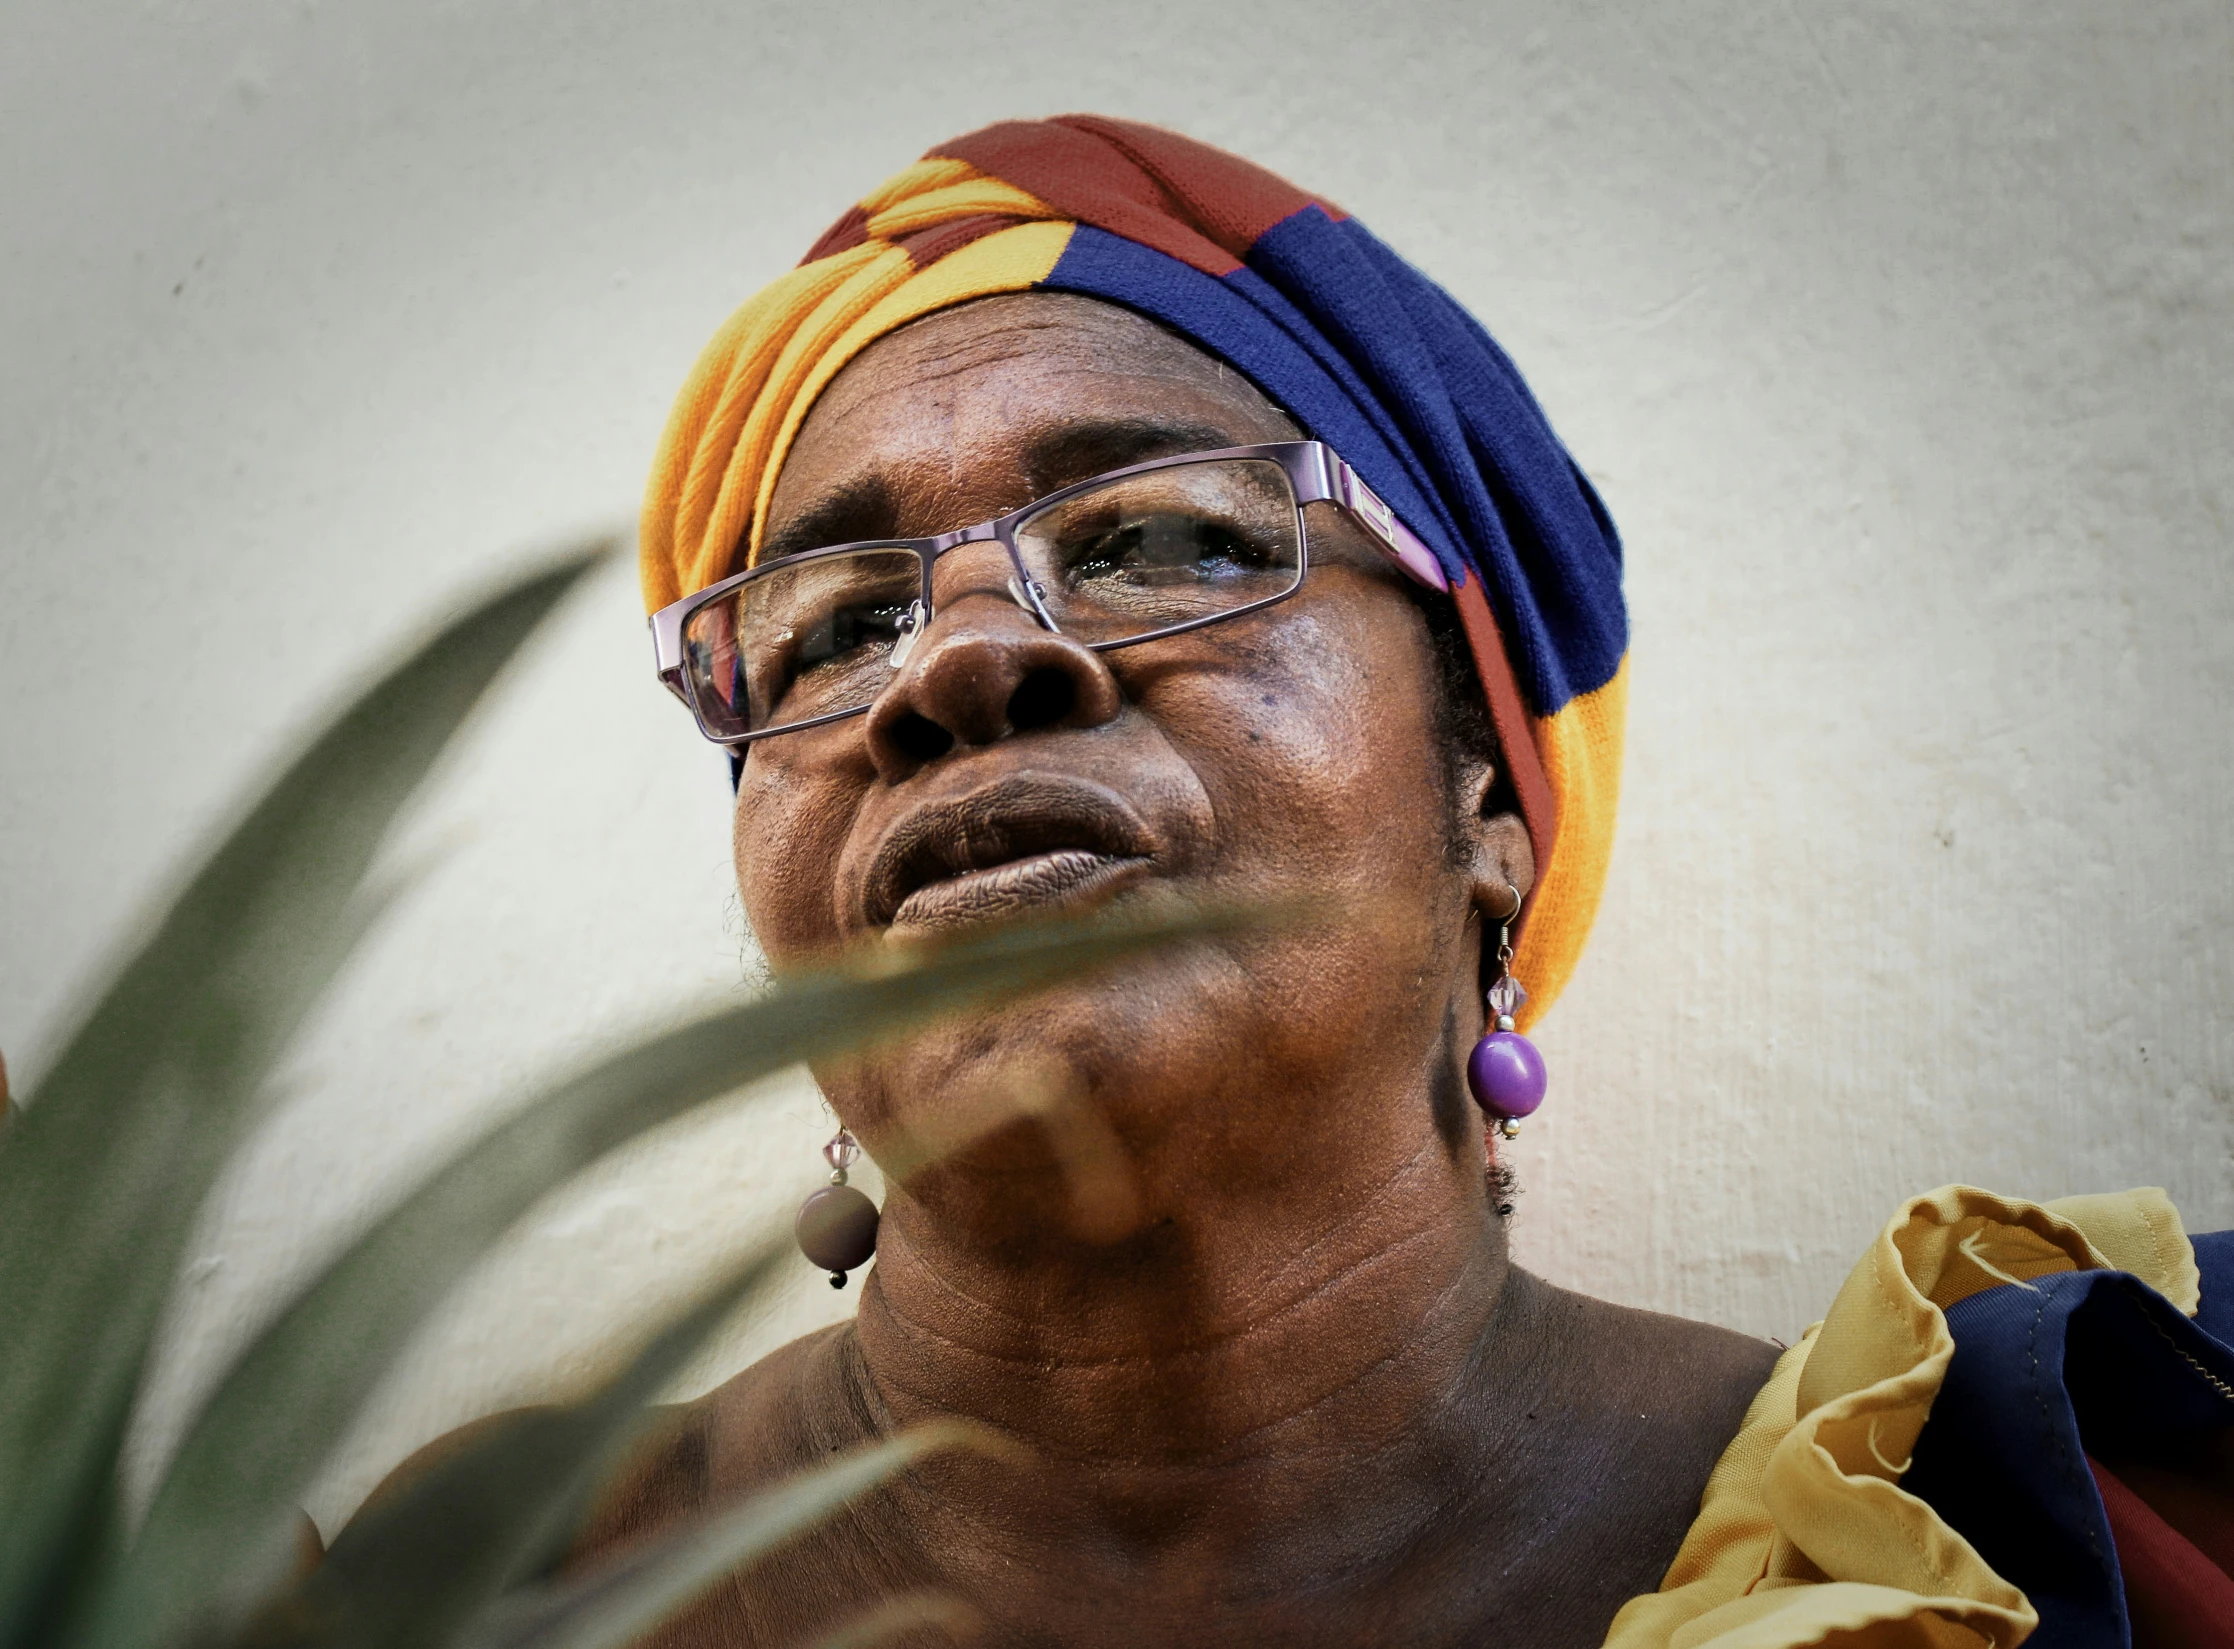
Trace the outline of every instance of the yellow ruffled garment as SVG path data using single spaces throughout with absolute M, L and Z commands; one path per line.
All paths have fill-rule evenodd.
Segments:
M 2108 1268 L 2130 1272 L 2191 1316 L 2198 1307 L 2200 1283 L 2191 1245 L 2170 1200 L 2156 1188 L 2066 1199 L 2042 1205 L 1956 1185 L 1903 1204 L 1847 1280 L 1828 1315 L 1781 1358 L 1706 1485 L 1698 1517 L 1657 1593 L 1633 1599 L 1614 1619 L 1605 1649 L 2015 1649 L 2039 1623 L 2031 1604 L 1923 1501 L 1898 1486 L 1955 1349 L 1943 1312 L 1981 1289 L 2065 1271 Z

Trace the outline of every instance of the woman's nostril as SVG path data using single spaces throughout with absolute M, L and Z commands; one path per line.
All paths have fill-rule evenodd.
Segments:
M 955 742 L 952 734 L 933 721 L 917 713 L 909 712 L 895 719 L 889 729 L 889 738 L 909 758 L 918 762 L 929 762 L 947 753 Z
M 895 764 L 888 775 L 898 779 L 961 748 L 990 745 L 1010 735 L 1080 722 L 1080 707 L 1091 703 L 1092 683 L 1061 663 L 1042 660 L 1018 679 L 1009 677 L 1001 657 L 974 656 L 949 648 L 921 670 L 911 663 L 914 678 L 871 717 L 872 743 Z M 995 696 L 1011 681 L 1004 702 Z
M 1013 691 L 1007 707 L 1007 718 L 1011 727 L 1019 731 L 1056 725 L 1071 715 L 1077 700 L 1076 685 L 1069 672 L 1058 668 L 1042 667 L 1029 672 Z

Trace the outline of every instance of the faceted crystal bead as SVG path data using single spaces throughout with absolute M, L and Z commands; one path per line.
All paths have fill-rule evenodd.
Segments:
M 1512 1016 L 1527 999 L 1527 994 L 1522 986 L 1509 974 L 1503 974 L 1490 986 L 1488 993 L 1488 1002 L 1494 1014 L 1499 1017 Z
M 860 1143 L 846 1130 L 842 1129 L 823 1147 L 823 1155 L 833 1170 L 842 1171 L 849 1169 L 860 1157 Z

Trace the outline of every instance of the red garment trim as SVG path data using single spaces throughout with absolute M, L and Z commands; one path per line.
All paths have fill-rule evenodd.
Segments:
M 1557 807 L 1500 631 L 1479 578 L 1469 575 L 1451 590 L 1489 706 L 1492 719 L 1528 831 L 1538 882 L 1551 862 L 1557 835 Z
M 870 214 L 858 203 L 851 207 L 819 237 L 799 263 L 803 266 L 850 249 L 863 243 L 868 238 L 867 225 Z
M 2234 1580 L 2114 1474 L 2090 1457 L 2089 1463 L 2100 1491 L 2115 1542 L 2135 1649 L 2234 1649 Z
M 1006 214 L 979 213 L 951 220 L 900 238 L 896 243 L 907 252 L 915 268 L 921 270 L 976 240 L 1025 220 Z
M 1066 116 L 1055 120 L 1002 122 L 959 138 L 925 156 L 957 159 L 1024 190 L 1069 217 L 1169 255 L 1215 277 L 1232 274 L 1260 234 L 1317 198 L 1241 158 L 1148 125 L 1091 116 Z

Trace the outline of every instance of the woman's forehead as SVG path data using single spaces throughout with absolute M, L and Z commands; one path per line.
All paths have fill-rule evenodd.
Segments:
M 801 426 L 771 499 L 764 555 L 887 533 L 947 530 L 922 524 L 921 510 L 978 509 L 977 519 L 1104 470 L 1172 453 L 1294 437 L 1297 427 L 1240 374 L 1176 334 L 1119 306 L 1063 294 L 1022 294 L 990 298 L 928 316 L 875 341 L 836 376 Z
M 1249 382 L 1213 355 L 1159 323 L 1119 305 L 1072 293 L 999 294 L 931 313 L 874 341 L 837 375 L 816 406 L 840 406 L 905 385 L 927 388 L 987 371 L 1061 376 L 1082 373 L 1194 385 L 1208 393 L 1232 396 L 1237 407 L 1269 409 L 1270 403 Z

